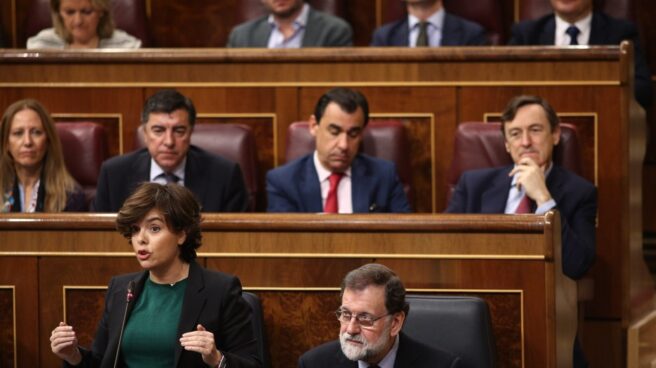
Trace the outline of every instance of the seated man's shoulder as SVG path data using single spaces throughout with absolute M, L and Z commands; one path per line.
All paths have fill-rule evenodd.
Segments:
M 206 165 L 210 165 L 215 167 L 230 168 L 235 166 L 236 162 L 222 156 L 214 153 L 195 146 L 191 146 L 187 155 L 188 160 L 197 160 L 202 161 Z
M 114 156 L 108 159 L 103 162 L 102 167 L 107 168 L 116 169 L 125 167 L 125 166 L 133 164 L 137 159 L 144 158 L 149 158 L 148 152 L 146 148 L 142 148 L 137 150 L 121 155 Z
M 624 37 L 636 37 L 638 32 L 635 23 L 629 20 L 614 17 L 602 12 L 593 12 L 593 22 L 599 22 L 600 28 L 612 35 L 616 35 L 620 38 L 610 40 L 613 42 L 621 42 Z
M 264 16 L 249 20 L 235 26 L 230 32 L 228 40 L 227 47 L 254 47 L 253 42 L 254 32 L 255 34 L 257 30 L 266 25 L 267 21 L 267 16 Z
M 396 172 L 396 164 L 392 161 L 376 157 L 364 154 L 358 154 L 353 162 L 356 164 L 359 162 L 369 167 L 372 167 L 381 172 Z
M 269 171 L 267 174 L 267 178 L 280 178 L 288 180 L 298 172 L 302 170 L 309 164 L 313 164 L 313 154 L 309 154 L 296 159 L 295 159 Z
M 563 167 L 562 166 L 554 165 L 554 172 L 558 172 L 559 176 L 560 174 L 566 182 L 573 187 L 579 188 L 587 190 L 597 190 L 594 184 L 585 178 L 578 175 L 578 174 Z

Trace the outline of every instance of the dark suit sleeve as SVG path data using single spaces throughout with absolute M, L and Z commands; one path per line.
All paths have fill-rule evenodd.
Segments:
M 81 212 L 88 211 L 85 193 L 80 187 L 76 186 L 72 192 L 67 194 L 67 204 L 63 211 L 70 212 Z
M 621 37 L 632 41 L 634 46 L 634 69 L 635 76 L 634 81 L 635 85 L 634 87 L 635 99 L 645 108 L 651 106 L 652 102 L 652 86 L 651 73 L 642 49 L 637 28 L 631 23 L 629 22 L 626 33 Z
M 452 194 L 445 212 L 448 213 L 466 213 L 467 194 L 466 181 L 466 173 L 463 173 L 460 178 Z
M 561 213 L 563 273 L 574 280 L 581 278 L 587 272 L 594 262 L 595 256 L 596 233 L 597 195 L 596 188 L 592 187 L 583 196 L 571 213 Z
M 233 276 L 229 285 L 227 285 L 227 292 L 223 295 L 219 321 L 219 330 L 217 331 L 216 342 L 217 347 L 225 356 L 227 367 L 232 368 L 257 368 L 262 367 L 258 357 L 256 341 L 253 335 L 252 318 L 249 305 L 245 302 L 241 295 L 241 284 L 237 278 Z
M 379 47 L 386 46 L 384 40 L 382 33 L 382 28 L 379 27 L 374 31 L 370 45 L 370 46 Z
M 102 164 L 97 184 L 95 197 L 89 209 L 93 212 L 110 212 L 109 195 L 109 176 L 107 171 L 106 163 Z
M 398 176 L 395 166 L 393 166 L 392 175 L 392 186 L 389 200 L 391 213 L 407 213 L 411 212 L 411 208 L 401 182 Z
M 324 46 L 345 47 L 353 45 L 353 33 L 351 28 L 348 24 L 336 23 L 335 22 L 328 33 L 326 42 Z
M 484 28 L 480 27 L 476 27 L 470 37 L 465 41 L 465 45 L 470 46 L 481 46 L 490 45 L 491 43 L 486 34 Z
M 223 208 L 225 212 L 244 212 L 248 209 L 249 203 L 249 198 L 240 165 L 236 164 L 231 172 L 231 177 L 227 187 L 226 195 Z
M 273 171 L 269 171 L 266 176 L 267 206 L 267 212 L 290 213 L 299 212 L 299 209 L 284 191 L 284 182 L 277 173 Z
M 512 26 L 511 37 L 509 41 L 508 40 L 508 45 L 526 45 L 527 43 L 524 37 L 525 32 L 521 30 L 521 28 L 520 24 L 515 24 Z

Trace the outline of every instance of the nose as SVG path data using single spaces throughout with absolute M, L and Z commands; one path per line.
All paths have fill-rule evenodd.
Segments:
M 350 335 L 359 334 L 360 332 L 360 326 L 355 317 L 353 317 L 346 326 L 346 330 Z
M 25 132 L 23 140 L 25 146 L 29 147 L 33 145 L 34 141 L 33 137 L 32 136 L 29 132 Z
M 522 146 L 527 147 L 531 145 L 531 139 L 530 134 L 528 131 L 524 131 L 521 136 L 521 144 Z
M 171 130 L 167 130 L 164 134 L 164 139 L 163 143 L 166 147 L 171 148 L 173 147 L 175 143 L 174 142 L 173 131 Z
M 340 150 L 345 151 L 348 147 L 348 137 L 346 133 L 342 133 L 338 135 L 337 140 L 337 146 Z
M 73 16 L 73 20 L 74 24 L 78 25 L 82 23 L 82 14 L 80 11 L 76 11 Z
M 138 245 L 143 245 L 147 244 L 148 240 L 146 234 L 145 229 L 140 229 L 139 231 L 135 232 L 132 236 L 132 243 Z

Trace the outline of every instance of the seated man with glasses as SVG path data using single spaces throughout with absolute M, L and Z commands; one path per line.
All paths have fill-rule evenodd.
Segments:
M 341 285 L 342 303 L 336 313 L 340 326 L 339 339 L 319 346 L 303 354 L 299 360 L 299 368 L 342 367 L 357 368 L 400 368 L 404 367 L 423 368 L 457 367 L 461 359 L 446 352 L 432 348 L 405 335 L 401 330 L 410 306 L 405 300 L 405 289 L 399 277 L 387 267 L 379 264 L 367 264 L 348 273 Z

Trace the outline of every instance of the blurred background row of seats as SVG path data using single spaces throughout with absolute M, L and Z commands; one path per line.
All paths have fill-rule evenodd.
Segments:
M 210 4 L 205 1 L 183 2 L 173 5 L 167 1 L 139 0 L 112 0 L 112 13 L 117 27 L 142 40 L 144 47 L 203 47 L 221 47 L 225 45 L 228 33 L 232 27 L 245 21 L 264 15 L 266 11 L 261 0 L 246 0 L 224 1 L 219 4 Z M 444 0 L 444 6 L 449 12 L 480 24 L 486 29 L 490 41 L 496 45 L 504 45 L 508 40 L 513 21 L 537 18 L 552 11 L 548 0 L 509 0 L 505 1 L 493 0 Z M 405 16 L 405 6 L 402 1 L 392 0 L 382 1 L 380 9 L 369 15 L 376 18 L 376 24 L 367 24 L 357 17 L 362 4 L 357 5 L 344 0 L 306 0 L 309 4 L 315 8 L 341 17 L 351 23 L 354 29 L 354 40 L 356 45 L 363 46 L 368 44 L 374 27 L 400 18 Z M 49 0 L 16 0 L 26 8 L 20 34 L 17 37 L 17 46 L 23 47 L 27 38 L 52 25 Z M 619 18 L 635 19 L 635 0 L 595 0 L 595 8 Z M 194 35 L 190 44 L 175 44 L 175 33 L 184 28 L 185 33 Z M 161 11 L 166 11 L 157 22 L 152 22 L 148 19 Z M 165 25 L 154 25 L 162 20 L 166 21 Z M 171 28 L 163 31 L 163 26 Z M 362 25 L 371 29 L 362 29 Z M 206 18 L 213 15 L 213 20 Z M 157 38 L 154 34 L 163 35 Z M 192 23 L 194 27 L 188 28 Z

